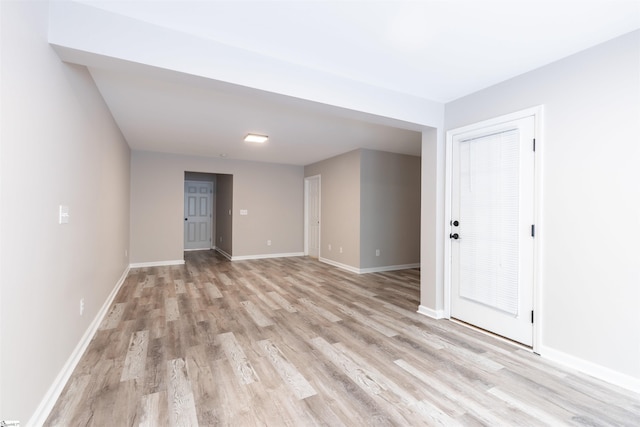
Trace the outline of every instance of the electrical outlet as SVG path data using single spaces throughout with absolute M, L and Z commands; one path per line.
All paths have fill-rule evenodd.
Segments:
M 85 306 L 84 298 L 81 298 L 80 301 L 80 311 L 79 309 L 80 315 L 83 315 Z
M 271 240 L 267 240 L 267 246 L 271 246 L 272 242 Z
M 380 249 L 376 249 L 375 254 L 377 257 L 380 256 Z
M 340 251 L 338 252 L 343 253 L 343 249 L 340 245 L 339 250 Z
M 332 249 L 332 245 L 330 244 L 328 244 L 328 250 L 331 251 Z
M 124 254 L 125 257 L 128 257 L 128 251 L 129 250 L 125 249 Z

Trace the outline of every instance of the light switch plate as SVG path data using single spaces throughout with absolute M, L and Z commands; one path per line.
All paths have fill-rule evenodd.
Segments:
M 60 205 L 59 208 L 59 224 L 65 224 L 69 223 L 69 207 L 64 205 Z

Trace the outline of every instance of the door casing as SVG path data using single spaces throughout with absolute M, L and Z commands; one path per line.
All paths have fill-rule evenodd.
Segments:
M 318 259 L 321 255 L 321 222 L 321 175 L 314 175 L 316 176 L 305 177 L 304 182 L 304 253 L 307 257 L 310 254 L 309 247 L 310 214 L 309 209 L 309 182 L 312 180 L 317 180 L 318 184 L 318 234 L 317 238 L 318 244 Z

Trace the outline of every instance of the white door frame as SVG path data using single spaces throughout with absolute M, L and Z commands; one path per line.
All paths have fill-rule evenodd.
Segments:
M 542 258 L 541 254 L 543 234 L 542 201 L 542 150 L 544 146 L 542 130 L 543 106 L 541 105 L 516 112 L 451 130 L 446 132 L 445 161 L 445 173 L 444 238 L 444 317 L 451 320 L 451 261 L 452 257 L 450 233 L 452 232 L 449 223 L 451 216 L 453 159 L 452 154 L 454 136 L 483 127 L 495 125 L 532 116 L 534 117 L 535 146 L 534 201 L 535 206 L 534 219 L 535 226 L 533 280 L 533 306 L 534 312 L 533 335 L 533 343 L 532 348 L 534 352 L 538 351 L 541 342 L 542 324 L 543 320 L 542 313 Z
M 309 211 L 308 207 L 309 185 L 309 181 L 313 179 L 317 179 L 318 183 L 318 218 L 321 219 L 321 175 L 315 175 L 313 176 L 305 177 L 304 182 L 304 252 L 305 256 L 309 256 L 309 241 L 308 237 L 309 225 Z M 321 256 L 321 226 L 322 222 L 320 219 L 320 223 L 318 227 L 318 260 Z

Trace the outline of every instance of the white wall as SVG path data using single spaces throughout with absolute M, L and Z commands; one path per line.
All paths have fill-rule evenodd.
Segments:
M 542 323 L 541 353 L 640 391 L 640 215 L 640 30 L 448 104 L 445 113 L 447 130 L 538 105 L 544 105 L 544 134 L 541 142 L 543 175 L 542 217 L 538 229 L 542 244 L 542 306 L 539 312 Z
M 135 151 L 132 154 L 131 177 L 131 262 L 135 264 L 183 260 L 184 206 L 184 171 L 233 175 L 233 210 L 232 257 L 244 257 L 299 253 L 303 253 L 303 167 L 215 158 L 198 157 Z M 247 216 L 239 216 L 240 209 L 249 211 Z M 271 240 L 272 245 L 267 247 L 267 240 Z
M 1 130 L 1 193 L 0 292 L 2 296 L 0 308 L 0 419 L 17 419 L 26 425 L 129 264 L 124 252 L 129 248 L 129 150 L 86 69 L 62 63 L 47 42 L 48 2 L 5 2 L 0 4 L 2 41 L 1 82 L 2 123 Z M 70 207 L 70 223 L 58 225 L 58 207 L 61 203 Z M 85 315 L 79 315 L 79 300 L 85 299 Z

